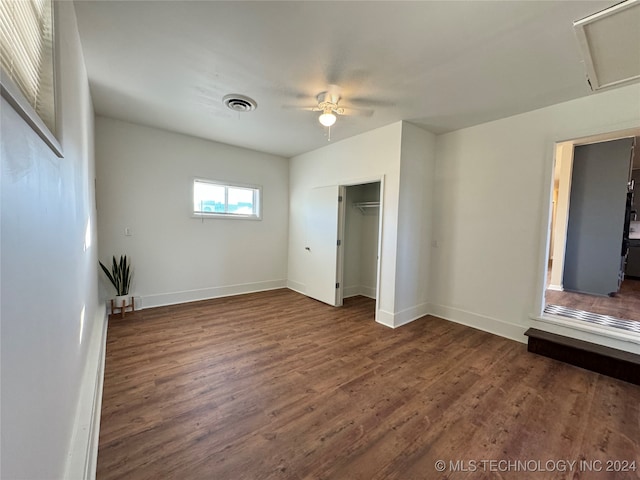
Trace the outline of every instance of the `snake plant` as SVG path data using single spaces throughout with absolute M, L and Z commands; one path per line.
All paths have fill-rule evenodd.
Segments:
M 118 296 L 128 295 L 131 279 L 130 264 L 128 264 L 126 255 L 120 257 L 119 263 L 113 255 L 113 261 L 110 272 L 102 262 L 99 262 L 102 269 L 116 290 Z

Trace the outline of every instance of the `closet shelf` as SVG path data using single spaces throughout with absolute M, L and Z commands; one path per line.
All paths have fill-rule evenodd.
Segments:
M 368 202 L 361 202 L 353 203 L 353 206 L 357 208 L 361 211 L 362 215 L 366 213 L 367 209 L 375 208 L 379 208 L 380 204 L 380 202 L 376 201 L 372 201 Z

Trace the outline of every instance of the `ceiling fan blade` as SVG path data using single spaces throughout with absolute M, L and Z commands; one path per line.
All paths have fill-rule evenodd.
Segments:
M 355 105 L 361 104 L 373 107 L 395 107 L 397 103 L 393 100 L 389 99 L 384 99 L 369 97 L 349 97 L 349 103 Z
M 374 110 L 370 109 L 363 109 L 359 108 L 347 107 L 338 106 L 338 115 L 353 116 L 361 116 L 368 117 L 373 116 Z
M 307 111 L 311 111 L 315 112 L 322 111 L 317 105 L 311 106 L 303 106 L 287 105 L 283 105 L 282 108 L 285 109 L 289 109 Z

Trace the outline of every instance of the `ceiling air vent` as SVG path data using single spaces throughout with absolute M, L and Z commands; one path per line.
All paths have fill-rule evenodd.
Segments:
M 627 0 L 575 22 L 574 28 L 584 59 L 586 71 L 592 90 L 598 90 L 640 80 L 640 0 Z
M 230 94 L 223 97 L 223 103 L 230 109 L 239 112 L 247 112 L 255 110 L 257 107 L 257 103 L 252 99 L 246 96 L 238 94 Z

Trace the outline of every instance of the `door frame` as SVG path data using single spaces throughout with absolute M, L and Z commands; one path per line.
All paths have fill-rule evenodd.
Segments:
M 360 185 L 375 183 L 380 183 L 380 202 L 379 211 L 378 234 L 376 277 L 376 292 L 375 319 L 377 322 L 380 302 L 381 272 L 383 237 L 384 197 L 384 193 L 385 175 L 361 178 L 339 183 L 339 195 L 345 198 L 346 187 Z M 339 248 L 337 264 L 337 276 L 339 287 L 336 292 L 336 302 L 339 306 L 343 304 L 344 284 L 344 248 Z M 344 247 L 345 218 L 346 208 L 345 202 L 340 202 L 338 218 L 338 237 L 341 241 L 341 247 Z
M 536 288 L 533 295 L 533 308 L 529 316 L 532 321 L 531 326 L 567 335 L 567 331 L 573 332 L 578 331 L 633 343 L 640 343 L 640 334 L 609 326 L 592 324 L 580 320 L 549 314 L 544 311 L 546 305 L 545 296 L 548 268 L 548 260 L 551 246 L 550 242 L 551 232 L 550 227 L 556 157 L 558 144 L 569 142 L 578 145 L 601 142 L 631 136 L 640 136 L 640 127 L 632 124 L 607 132 L 600 131 L 590 132 L 578 132 L 562 137 L 556 137 L 549 145 L 548 156 L 549 160 L 545 166 L 545 203 L 543 208 L 545 213 L 542 215 L 539 232 L 539 268 L 537 275 Z

